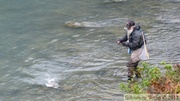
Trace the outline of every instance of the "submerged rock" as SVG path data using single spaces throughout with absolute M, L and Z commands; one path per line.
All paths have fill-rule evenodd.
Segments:
M 73 21 L 69 21 L 65 22 L 65 26 L 74 28 L 87 27 L 110 27 L 117 26 L 117 27 L 121 25 L 122 23 L 123 21 L 124 23 L 125 18 L 115 18 L 113 19 L 108 19 L 95 22 L 82 21 L 82 22 Z
M 113 2 L 111 3 L 116 2 L 123 2 L 128 0 L 106 0 L 104 2 L 109 3 Z
M 76 22 L 72 21 L 68 21 L 64 24 L 68 27 L 77 28 L 81 27 L 85 27 L 84 23 L 86 22 Z

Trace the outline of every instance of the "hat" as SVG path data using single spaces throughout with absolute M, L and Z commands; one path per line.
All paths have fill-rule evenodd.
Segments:
M 130 20 L 128 20 L 126 26 L 127 29 L 130 29 L 130 27 L 135 25 L 134 21 Z

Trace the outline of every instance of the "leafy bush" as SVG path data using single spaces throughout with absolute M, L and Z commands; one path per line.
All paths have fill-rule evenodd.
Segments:
M 119 85 L 121 90 L 122 90 L 128 93 L 139 94 L 180 94 L 180 64 L 173 64 L 175 65 L 164 63 L 166 62 L 162 62 L 161 65 L 164 66 L 165 72 L 166 73 L 162 73 L 158 67 L 156 66 L 151 65 L 144 62 L 143 64 L 142 62 L 142 67 L 139 67 L 139 70 L 141 73 L 142 80 L 133 81 L 128 83 L 129 84 L 124 83 L 120 83 Z

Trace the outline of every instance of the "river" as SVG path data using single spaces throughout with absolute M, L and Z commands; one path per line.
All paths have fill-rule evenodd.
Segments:
M 110 0 L 0 0 L 0 81 L 0 101 L 122 101 L 124 92 L 121 92 L 118 85 L 121 82 L 126 82 L 127 69 L 125 65 L 129 57 L 127 53 L 127 48 L 121 46 L 116 44 L 117 39 L 123 36 L 125 32 L 124 27 L 127 19 L 132 19 L 138 24 L 140 24 L 146 35 L 148 40 L 148 47 L 150 58 L 147 62 L 151 64 L 157 64 L 163 61 L 171 63 L 180 63 L 180 4 L 180 0 Z M 80 28 L 71 28 L 64 25 L 67 21 L 91 22 L 108 21 L 110 19 L 120 19 L 119 26 L 86 27 Z M 51 88 L 46 86 L 47 80 L 53 80 L 59 84 L 60 88 Z

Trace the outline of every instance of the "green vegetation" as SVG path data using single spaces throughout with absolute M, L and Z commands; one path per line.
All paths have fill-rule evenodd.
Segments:
M 180 64 L 173 64 L 175 65 L 164 63 L 166 62 L 161 62 L 161 66 L 163 66 L 165 71 L 163 72 L 161 71 L 159 67 L 148 64 L 144 62 L 143 64 L 142 62 L 142 67 L 139 67 L 139 71 L 141 72 L 141 80 L 132 80 L 134 81 L 127 83 L 129 84 L 124 83 L 120 83 L 119 85 L 121 90 L 127 93 L 134 94 L 178 94 L 179 96 L 180 92 Z

